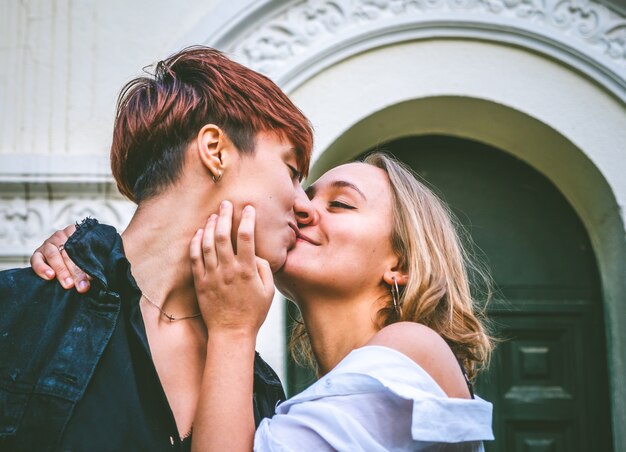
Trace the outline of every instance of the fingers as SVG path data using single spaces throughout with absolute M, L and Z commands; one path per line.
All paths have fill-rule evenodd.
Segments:
M 50 280 L 56 276 L 58 277 L 57 272 L 64 270 L 64 265 L 59 257 L 60 255 L 59 247 L 65 243 L 76 228 L 73 224 L 64 229 L 57 231 L 44 242 L 34 253 L 31 257 L 30 262 L 33 269 L 37 275 L 46 280 Z M 59 281 L 61 282 L 68 276 L 64 274 Z
M 89 291 L 90 285 L 91 277 L 88 275 L 73 262 L 65 250 L 61 250 L 61 255 L 66 266 L 73 280 L 74 285 L 76 289 L 79 293 L 85 293 Z
M 232 226 L 233 207 L 231 203 L 227 201 L 223 201 L 220 207 L 219 217 L 217 221 L 215 233 L 215 246 L 217 251 L 217 255 L 219 263 L 229 265 L 234 261 L 234 251 L 231 238 Z
M 242 213 L 242 218 L 237 233 L 238 252 L 235 256 L 231 238 L 232 229 L 233 205 L 225 200 L 220 207 L 220 213 L 211 215 L 207 221 L 205 228 L 197 231 L 190 244 L 190 255 L 194 277 L 199 278 L 220 268 L 224 271 L 224 275 L 232 276 L 233 272 L 238 273 L 242 276 L 251 277 L 255 272 L 257 265 L 256 261 L 254 236 L 255 230 L 255 209 L 251 206 L 247 206 Z
M 90 282 L 92 278 L 81 269 L 72 261 L 64 250 L 62 250 L 61 254 L 66 265 L 74 281 L 74 285 L 79 293 L 85 293 L 89 291 L 90 287 Z M 66 238 L 63 243 L 76 231 L 76 224 L 72 224 L 63 229 Z
M 209 217 L 207 222 L 202 240 L 202 254 L 205 269 L 209 269 L 213 270 L 217 267 L 218 263 L 216 247 L 215 243 L 216 227 L 218 220 L 218 216 L 214 214 Z
M 36 274 L 45 279 L 50 280 L 56 276 L 57 280 L 66 290 L 76 286 L 77 292 L 84 293 L 90 289 L 90 282 L 91 278 L 78 267 L 74 263 L 63 249 L 63 246 L 76 229 L 76 225 L 71 225 L 61 230 L 57 231 L 49 238 L 37 249 L 31 258 L 31 265 Z
M 60 250 L 59 247 L 48 241 L 46 241 L 40 248 L 41 251 L 45 260 L 55 273 L 57 279 L 63 288 L 68 289 L 74 287 L 74 281 Z
M 39 250 L 43 247 L 39 247 L 30 258 L 30 263 L 33 270 L 40 278 L 47 280 L 53 279 L 55 275 L 55 271 L 48 265 L 47 266 L 43 253 Z
M 204 321 L 211 334 L 221 330 L 235 330 L 252 332 L 256 334 L 265 317 L 274 294 L 273 276 L 268 262 L 255 256 L 255 209 L 249 205 L 243 210 L 240 222 L 233 236 L 233 205 L 226 200 L 220 207 L 219 215 L 212 215 L 207 222 L 205 228 L 197 231 L 190 244 L 190 255 L 198 304 Z M 237 255 L 234 250 L 233 240 L 237 240 Z
M 65 234 L 65 239 L 63 243 L 76 231 L 76 226 L 75 224 L 71 224 L 63 229 L 63 233 Z
M 218 217 L 215 213 L 208 218 L 204 229 L 199 229 L 194 236 L 190 244 L 190 255 L 194 277 L 197 281 L 202 278 L 208 270 L 214 271 L 217 266 L 217 256 L 215 246 L 215 230 Z
M 195 234 L 191 241 L 190 246 L 190 256 L 192 268 L 192 272 L 195 280 L 200 280 L 205 273 L 204 268 L 204 261 L 202 255 L 202 243 L 204 231 L 203 229 L 198 229 Z
M 61 256 L 60 249 L 76 229 L 74 225 L 71 225 L 62 230 L 56 232 L 46 240 L 35 252 L 31 258 L 31 265 L 36 274 L 46 280 L 50 280 L 56 276 L 62 286 L 66 289 L 72 287 L 74 283 L 68 270 Z
M 237 255 L 240 261 L 241 262 L 247 264 L 254 269 L 255 261 L 255 243 L 254 239 L 255 229 L 255 210 L 252 206 L 248 205 L 243 210 L 237 236 Z
M 272 271 L 269 262 L 266 260 L 255 256 L 257 270 L 266 293 L 271 298 L 273 298 L 275 288 Z

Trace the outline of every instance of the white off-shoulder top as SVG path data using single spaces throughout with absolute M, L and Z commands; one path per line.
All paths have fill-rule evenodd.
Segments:
M 427 372 L 411 359 L 399 351 L 384 346 L 366 346 L 350 352 L 334 369 L 303 392 L 278 405 L 274 418 L 263 420 L 255 435 L 254 450 L 259 451 L 414 451 L 483 451 L 482 440 L 492 440 L 492 404 L 477 397 L 473 399 L 449 398 Z

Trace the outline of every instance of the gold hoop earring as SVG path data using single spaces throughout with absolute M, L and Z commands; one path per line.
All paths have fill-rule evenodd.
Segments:
M 391 286 L 391 291 L 394 309 L 399 317 L 402 313 L 401 311 L 400 294 L 399 289 L 396 278 L 395 276 L 392 277 L 393 283 Z
M 213 178 L 214 183 L 218 183 L 221 179 L 223 174 L 221 170 L 217 170 L 218 174 L 217 177 L 214 175 L 212 175 L 212 180 Z

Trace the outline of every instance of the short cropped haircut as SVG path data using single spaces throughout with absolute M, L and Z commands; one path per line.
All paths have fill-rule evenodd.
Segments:
M 111 169 L 120 192 L 137 204 L 160 193 L 181 176 L 186 148 L 205 124 L 214 124 L 221 128 L 241 153 L 254 153 L 256 135 L 260 132 L 273 132 L 294 146 L 300 172 L 307 176 L 313 142 L 313 132 L 309 121 L 278 86 L 268 78 L 228 58 L 220 52 L 209 47 L 195 46 L 183 50 L 158 63 L 153 75 L 136 78 L 124 86 L 118 100 L 111 151 Z

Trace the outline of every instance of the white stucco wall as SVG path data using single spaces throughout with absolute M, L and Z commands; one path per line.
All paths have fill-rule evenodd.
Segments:
M 503 127 L 491 127 L 488 120 L 472 124 L 472 114 L 460 117 L 457 128 L 439 119 L 446 113 L 434 107 L 432 116 L 410 109 L 415 116 L 382 116 L 368 124 L 368 132 L 350 138 L 355 154 L 373 144 L 406 132 L 444 132 L 488 141 L 530 162 L 560 187 L 591 230 L 596 245 L 608 256 L 610 245 L 600 244 L 606 222 L 602 208 L 594 208 L 591 194 L 602 195 L 597 187 L 581 186 L 580 181 L 598 178 L 608 187 L 606 201 L 613 215 L 622 215 L 626 196 L 626 107 L 626 41 L 623 16 L 603 7 L 608 1 L 479 2 L 433 1 L 426 7 L 393 8 L 408 2 L 335 2 L 338 7 L 329 7 L 328 2 L 263 0 L 100 1 L 44 0 L 0 2 L 0 145 L 0 268 L 15 265 L 50 232 L 91 213 L 123 229 L 134 207 L 116 194 L 109 177 L 108 150 L 116 97 L 121 86 L 147 66 L 186 44 L 207 44 L 226 49 L 252 67 L 266 71 L 285 88 L 312 121 L 317 132 L 316 171 L 324 166 L 324 153 L 359 121 L 400 103 L 420 99 L 447 97 L 478 99 L 526 114 L 567 139 L 579 152 L 566 168 L 558 153 L 546 153 L 544 138 Z M 259 340 L 259 350 L 284 377 L 283 309 L 275 302 Z M 621 348 L 613 353 L 613 365 L 623 373 L 626 362 Z M 608 327 L 612 342 L 623 343 L 624 333 Z M 616 236 L 624 237 L 623 218 L 610 224 L 619 226 Z M 619 289 L 612 288 L 612 306 L 621 301 Z M 615 444 L 626 444 L 621 435 Z M 620 275 L 608 277 L 615 284 Z M 613 419 L 626 419 L 624 412 Z M 615 263 L 622 259 L 616 250 Z
M 184 0 L 175 2 L 142 0 L 127 1 L 113 0 L 104 2 L 95 0 L 41 0 L 13 1 L 0 2 L 0 101 L 0 154 L 84 155 L 88 154 L 107 156 L 116 97 L 122 85 L 140 72 L 143 67 L 165 57 L 180 38 L 217 4 L 219 0 Z

